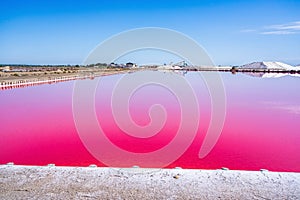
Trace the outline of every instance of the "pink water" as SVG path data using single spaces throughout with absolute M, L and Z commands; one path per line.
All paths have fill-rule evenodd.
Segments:
M 300 131 L 299 127 L 300 117 L 300 86 L 298 77 L 264 78 L 253 77 L 240 74 L 234 75 L 227 73 L 221 74 L 224 82 L 227 100 L 225 123 L 220 138 L 212 150 L 205 158 L 201 159 L 197 156 L 209 125 L 211 114 L 210 97 L 204 83 L 200 81 L 196 73 L 188 73 L 185 78 L 192 86 L 197 96 L 199 104 L 200 122 L 196 137 L 187 150 L 177 160 L 165 167 L 173 167 L 209 169 L 217 169 L 223 167 L 227 167 L 231 169 L 250 170 L 268 169 L 274 171 L 287 171 L 300 172 Z M 102 162 L 95 158 L 86 148 L 79 136 L 73 119 L 72 106 L 72 96 L 74 81 L 55 84 L 34 86 L 0 91 L 0 108 L 1 112 L 0 119 L 0 165 L 11 161 L 16 164 L 37 165 L 45 165 L 51 163 L 64 166 L 87 166 L 94 163 L 100 166 L 106 166 Z M 151 152 L 163 148 L 175 137 L 180 121 L 180 106 L 174 95 L 164 88 L 154 85 L 145 87 L 133 94 L 128 108 L 135 123 L 141 126 L 147 125 L 150 120 L 148 113 L 149 107 L 156 103 L 163 105 L 168 116 L 163 128 L 155 136 L 148 138 L 135 138 L 124 133 L 115 123 L 110 106 L 110 94 L 114 85 L 121 76 L 115 75 L 101 78 L 95 97 L 95 110 L 99 124 L 109 140 L 117 146 L 129 152 L 144 153 Z M 155 159 L 152 165 L 148 163 L 140 167 L 155 167 Z M 118 161 L 122 168 L 122 162 L 126 162 L 127 157 Z M 98 79 L 79 81 L 98 81 Z M 110 158 L 114 160 L 114 154 Z

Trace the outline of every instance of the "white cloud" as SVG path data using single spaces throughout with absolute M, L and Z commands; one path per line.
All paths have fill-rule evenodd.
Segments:
M 293 22 L 282 24 L 273 25 L 265 27 L 266 31 L 261 32 L 261 34 L 270 35 L 270 34 L 277 35 L 282 35 L 293 34 L 300 33 L 300 21 L 296 21 L 294 22 Z
M 293 22 L 285 24 L 274 25 L 266 27 L 267 29 L 278 30 L 294 31 L 300 31 L 300 21 L 295 21 L 297 22 Z
M 297 32 L 289 31 L 267 31 L 263 32 L 260 32 L 260 34 L 267 35 L 283 35 L 294 34 Z
M 264 27 L 259 30 L 249 29 L 245 29 L 240 31 L 240 32 L 247 33 L 252 32 L 256 32 L 263 35 L 285 35 L 296 34 L 300 34 L 300 21 L 296 21 L 292 22 L 283 24 L 279 24 L 267 26 Z

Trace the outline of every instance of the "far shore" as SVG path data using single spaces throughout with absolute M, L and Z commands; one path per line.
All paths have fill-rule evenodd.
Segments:
M 26 67 L 25 70 L 23 68 L 17 67 L 14 69 L 7 71 L 0 71 L 0 90 L 20 87 L 24 87 L 32 85 L 51 83 L 88 78 L 92 79 L 96 77 L 103 76 L 133 72 L 146 70 L 163 71 L 175 71 L 179 72 L 198 71 L 209 71 L 237 73 L 275 73 L 296 74 L 300 74 L 300 71 L 272 69 L 252 69 L 232 67 L 228 66 L 218 67 L 181 67 L 159 66 L 161 67 L 153 66 L 146 67 L 135 67 L 131 68 L 123 67 L 116 67 L 112 68 L 108 67 L 45 67 Z
M 30 166 L 0 165 L 0 199 L 104 199 L 210 199 L 299 199 L 300 195 L 300 173 L 257 171 L 218 170 L 172 169 L 123 168 L 96 167 L 94 164 L 89 167 L 57 167 L 53 165 L 45 166 Z
M 30 72 L 26 71 L 24 72 L 20 71 L 16 71 L 0 72 L 0 83 L 2 82 L 6 82 L 18 80 L 42 79 L 44 79 L 48 78 L 48 79 L 60 77 L 76 77 L 74 76 L 81 77 L 88 76 L 92 77 L 95 76 L 110 75 L 118 73 L 125 73 L 129 71 L 133 71 L 134 70 L 126 69 L 108 69 L 86 68 L 81 68 L 69 70 L 68 68 L 63 68 L 59 69 L 55 69 L 50 71 L 46 70 L 31 71 Z M 137 70 L 136 68 L 135 71 Z
M 7 72 L 0 72 L 0 90 L 7 89 L 22 87 L 41 84 L 54 83 L 73 80 L 84 79 L 88 79 L 86 78 L 92 79 L 96 77 L 103 76 L 133 72 L 140 70 L 138 69 L 107 69 L 85 68 L 79 68 L 70 70 L 66 68 L 62 68 L 57 70 L 46 71 L 40 70 L 41 71 L 21 72 L 13 72 L 15 71 Z

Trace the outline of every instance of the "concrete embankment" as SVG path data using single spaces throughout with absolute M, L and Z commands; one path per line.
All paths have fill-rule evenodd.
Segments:
M 259 171 L 255 172 L 251 171 L 213 170 L 166 169 L 120 168 L 75 167 L 61 167 L 49 166 L 45 167 L 0 165 L 0 199 L 300 199 L 300 173 L 295 173 Z

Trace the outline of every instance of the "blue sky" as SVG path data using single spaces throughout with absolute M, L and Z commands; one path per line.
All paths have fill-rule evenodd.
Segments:
M 64 1 L 16 1 L 1 1 L 0 24 L 0 63 L 49 64 L 80 64 L 94 47 L 107 38 L 120 32 L 135 28 L 148 27 L 160 27 L 172 29 L 183 33 L 191 37 L 204 47 L 214 62 L 223 65 L 239 65 L 254 61 L 280 61 L 295 65 L 300 63 L 300 1 L 283 0 L 279 1 L 207 1 L 180 1 L 176 0 L 146 1 Z M 143 62 L 143 57 L 138 57 L 139 62 Z M 126 59 L 134 59 L 129 57 Z

